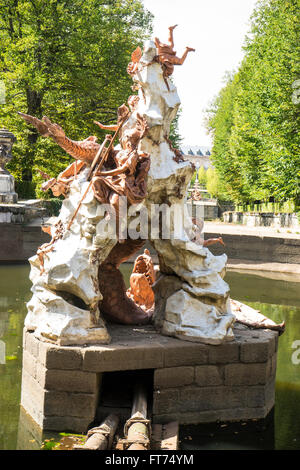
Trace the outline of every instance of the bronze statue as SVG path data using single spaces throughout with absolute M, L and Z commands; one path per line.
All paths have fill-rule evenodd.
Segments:
M 153 263 L 149 250 L 145 249 L 143 254 L 140 255 L 136 258 L 131 276 L 130 277 L 130 287 L 127 291 L 127 296 L 133 300 L 136 304 L 147 310 L 151 309 L 154 305 L 155 300 L 154 296 L 154 292 L 152 286 L 155 281 L 155 273 Z
M 135 125 L 123 131 L 122 125 L 135 109 L 139 99 L 137 95 L 129 96 L 128 103 L 130 109 L 124 104 L 118 108 L 117 124 L 108 126 L 95 121 L 100 128 L 115 132 L 115 136 L 107 135 L 102 145 L 98 144 L 96 137 L 91 136 L 82 141 L 74 141 L 68 138 L 60 126 L 51 122 L 49 118 L 45 117 L 41 120 L 26 114 L 19 113 L 28 123 L 34 125 L 44 137 L 50 137 L 76 160 L 55 178 L 50 178 L 44 171 L 39 170 L 43 177 L 49 179 L 42 186 L 43 190 L 51 189 L 55 196 L 68 194 L 70 184 L 86 166 L 90 168 L 89 178 L 90 183 L 80 202 L 81 203 L 91 186 L 96 199 L 101 203 L 110 203 L 115 211 L 116 216 L 117 232 L 119 225 L 119 202 L 120 196 L 126 196 L 129 204 L 140 203 L 146 197 L 146 180 L 150 165 L 150 154 L 138 151 L 138 144 L 148 131 L 147 120 L 137 113 Z M 99 287 L 103 297 L 100 310 L 111 320 L 127 324 L 147 323 L 151 315 L 138 306 L 135 302 L 126 295 L 126 288 L 121 274 L 118 268 L 121 263 L 137 251 L 144 244 L 144 240 L 125 240 L 121 239 L 113 249 L 99 271 Z M 39 247 L 37 253 L 40 263 L 40 273 L 44 273 L 44 256 L 55 248 L 55 243 L 63 235 L 63 228 L 58 224 L 50 242 Z M 121 150 L 116 150 L 113 146 L 113 141 L 120 131 Z M 69 229 L 77 213 L 79 205 L 67 227 Z M 51 232 L 46 228 L 46 232 L 51 236 Z M 105 147 L 106 142 L 109 142 L 109 148 Z
M 127 73 L 130 75 L 134 75 L 136 72 L 138 68 L 138 64 L 142 56 L 142 51 L 139 45 L 131 55 L 131 61 L 128 65 L 127 69 Z
M 128 238 L 124 244 L 118 243 L 115 245 L 106 259 L 99 267 L 98 276 L 99 288 L 103 298 L 99 305 L 101 311 L 108 320 L 118 323 L 127 324 L 144 324 L 148 323 L 152 315 L 152 310 L 145 310 L 134 301 L 131 297 L 127 295 L 125 283 L 122 275 L 118 268 L 123 262 L 127 260 L 144 245 L 145 241 L 140 239 L 134 240 Z
M 168 77 L 173 74 L 174 69 L 174 65 L 182 65 L 184 62 L 189 52 L 194 51 L 196 49 L 187 46 L 185 51 L 181 58 L 177 57 L 174 49 L 173 30 L 178 26 L 176 25 L 169 27 L 169 31 L 168 44 L 164 44 L 157 38 L 155 38 L 155 43 L 157 48 L 158 56 L 158 61 L 163 65 L 164 73 L 164 78 Z
M 169 135 L 165 134 L 164 137 L 171 151 L 174 152 L 175 156 L 174 155 L 173 160 L 177 162 L 177 163 L 184 162 L 185 160 L 180 150 L 176 148 L 173 147 L 172 142 L 168 136 Z
M 69 191 L 70 185 L 74 180 L 79 172 L 86 167 L 85 163 L 79 160 L 76 160 L 58 175 L 57 178 L 52 178 L 44 172 L 38 169 L 39 172 L 46 181 L 42 184 L 41 188 L 44 192 L 50 189 L 55 197 L 61 196 L 62 194 L 65 198 Z
M 148 128 L 146 120 L 137 114 L 136 126 L 130 132 L 128 131 L 123 135 L 121 134 L 120 140 L 122 148 L 121 150 L 113 154 L 114 164 L 112 168 L 100 172 L 96 172 L 93 178 L 93 188 L 95 196 L 101 203 L 110 203 L 115 210 L 117 221 L 117 230 L 118 232 L 119 204 L 119 200 L 120 196 L 125 196 L 130 204 L 136 204 L 142 202 L 146 195 L 146 179 L 150 166 L 150 161 L 149 154 L 137 150 L 138 144 L 147 132 Z M 100 123 L 96 123 L 103 129 L 109 129 L 115 131 L 118 126 L 104 126 Z
M 142 202 L 146 194 L 146 178 L 150 165 L 149 155 L 137 150 L 138 143 L 144 136 L 148 130 L 147 121 L 138 114 L 135 127 L 122 136 L 122 131 L 120 138 L 122 149 L 118 152 L 112 146 L 105 159 L 103 170 L 93 173 L 92 184 L 95 196 L 101 203 L 111 203 L 118 216 L 119 210 L 119 196 L 126 196 L 130 204 Z M 36 127 L 39 132 L 45 137 L 50 137 L 68 153 L 77 160 L 55 178 L 52 178 L 41 186 L 44 191 L 50 188 L 55 196 L 66 195 L 69 189 L 69 185 L 74 179 L 77 173 L 83 169 L 85 165 L 92 165 L 101 148 L 97 141 L 97 137 L 91 136 L 82 141 L 74 141 L 68 138 L 60 126 L 51 122 L 45 115 L 42 120 L 23 113 L 19 113 L 26 121 Z M 128 100 L 130 111 L 125 104 L 118 108 L 118 119 L 117 124 L 107 126 L 95 121 L 100 128 L 116 132 L 124 121 L 134 110 L 138 101 L 138 96 L 131 96 Z M 112 139 L 108 134 L 106 140 Z
M 97 141 L 97 137 L 93 136 L 90 136 L 82 141 L 74 141 L 68 138 L 63 130 L 58 124 L 52 123 L 48 117 L 44 116 L 41 120 L 35 117 L 19 112 L 18 114 L 27 122 L 35 127 L 43 137 L 50 137 L 62 148 L 70 155 L 77 160 L 81 160 L 88 164 L 91 164 L 96 154 L 100 147 L 100 145 Z
M 193 240 L 192 241 L 196 243 L 205 247 L 218 243 L 222 244 L 221 245 L 225 246 L 225 244 L 222 238 L 223 237 L 212 238 L 205 240 L 204 240 L 202 232 L 203 230 L 204 225 L 204 221 L 201 219 L 192 218 L 192 220 L 193 224 L 197 226 L 197 231 L 195 236 Z
M 202 200 L 202 194 L 200 190 L 198 189 L 193 189 L 191 195 L 191 199 L 194 201 L 198 201 Z

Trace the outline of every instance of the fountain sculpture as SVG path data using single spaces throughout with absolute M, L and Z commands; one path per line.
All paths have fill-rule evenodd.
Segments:
M 110 126 L 97 123 L 102 129 L 115 132 L 100 145 L 94 135 L 80 142 L 68 139 L 61 127 L 44 116 L 42 120 L 20 113 L 25 120 L 36 127 L 43 136 L 51 138 L 76 160 L 56 178 L 52 178 L 44 184 L 44 189 L 51 188 L 55 195 L 63 194 L 65 198 L 55 224 L 44 229 L 51 235 L 51 241 L 41 246 L 36 255 L 30 258 L 33 297 L 29 302 L 25 328 L 40 339 L 62 345 L 100 343 L 109 344 L 110 338 L 105 322 L 110 321 L 127 324 L 145 324 L 151 321 L 164 334 L 185 340 L 216 344 L 234 339 L 232 328 L 235 318 L 231 310 L 228 284 L 223 280 L 227 255 L 215 256 L 202 244 L 197 243 L 197 226 L 190 217 L 178 226 L 176 217 L 161 218 L 157 230 L 147 230 L 147 237 L 159 256 L 159 274 L 156 280 L 149 270 L 140 272 L 141 262 L 136 264 L 131 290 L 127 291 L 118 267 L 144 246 L 145 238 L 128 237 L 127 227 L 136 220 L 132 208 L 138 206 L 140 211 L 147 214 L 147 220 L 143 219 L 143 228 L 158 214 L 159 206 L 171 209 L 175 206 L 181 215 L 185 213 L 185 197 L 194 169 L 192 164 L 183 160 L 179 151 L 173 148 L 169 138 L 170 124 L 176 115 L 180 102 L 175 85 L 169 78 L 175 65 L 182 65 L 191 48 L 187 48 L 183 56 L 178 58 L 174 50 L 173 27 L 169 27 L 169 44 L 163 44 L 157 39 L 145 43 L 144 50 L 137 48 L 127 69 L 134 82 L 133 89 L 139 93 L 128 98 L 128 105 L 119 106 L 117 124 Z M 161 223 L 167 224 L 171 236 L 163 236 Z M 134 295 L 144 284 L 145 294 Z M 112 220 L 116 221 L 117 235 L 112 231 Z M 155 307 L 149 287 L 155 292 Z M 120 144 L 113 146 L 118 135 Z

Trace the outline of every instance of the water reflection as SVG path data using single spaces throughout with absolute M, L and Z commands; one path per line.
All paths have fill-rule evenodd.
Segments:
M 17 442 L 17 434 L 19 418 L 19 409 L 21 386 L 22 346 L 22 335 L 24 320 L 26 313 L 26 303 L 30 297 L 29 267 L 23 265 L 19 266 L 0 266 L 0 340 L 5 344 L 5 353 L 4 364 L 0 364 L 0 448 L 12 450 L 16 448 Z
M 274 415 L 270 415 L 264 423 L 251 423 L 210 428 L 204 427 L 188 427 L 182 438 L 182 447 L 188 449 L 271 449 L 300 449 L 300 366 L 292 363 L 292 345 L 295 340 L 300 340 L 300 283 L 270 279 L 262 276 L 233 272 L 228 272 L 225 279 L 230 285 L 232 297 L 253 306 L 278 323 L 284 320 L 286 324 L 286 330 L 279 340 L 276 389 L 276 403 Z M 22 355 L 22 335 L 24 319 L 26 314 L 26 303 L 30 298 L 29 266 L 25 265 L 19 266 L 0 266 L 0 339 L 5 345 L 5 364 L 0 364 L 0 449 L 39 449 L 42 437 L 32 421 L 19 407 L 20 399 Z M 122 269 L 127 285 L 132 266 L 123 264 Z
M 185 450 L 246 450 L 273 450 L 275 447 L 275 436 L 274 409 L 269 414 L 266 419 L 257 421 L 257 420 L 235 423 L 230 423 L 208 424 L 193 426 L 187 426 L 181 427 L 180 439 L 181 441 L 181 448 Z
M 19 419 L 17 437 L 16 450 L 24 450 L 22 449 L 30 450 L 40 450 L 42 443 L 45 438 L 41 429 L 29 415 L 25 411 L 21 406 L 20 408 Z

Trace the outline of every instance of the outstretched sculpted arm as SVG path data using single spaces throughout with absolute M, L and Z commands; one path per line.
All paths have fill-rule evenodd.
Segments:
M 97 176 L 115 176 L 125 172 L 128 168 L 128 166 L 126 163 L 120 167 L 115 169 L 102 172 L 97 173 L 96 177 Z
M 106 130 L 110 130 L 115 132 L 117 130 L 118 126 L 119 125 L 104 125 L 101 123 L 97 121 L 94 121 L 94 123 L 98 125 L 101 129 Z
M 50 137 L 62 148 L 75 159 L 81 160 L 88 164 L 91 164 L 100 146 L 96 141 L 96 137 L 92 136 L 82 141 L 73 141 L 66 136 L 64 130 L 57 124 L 51 122 L 50 119 L 45 116 L 41 120 L 35 117 L 19 112 L 18 114 L 27 122 L 32 125 L 45 137 Z

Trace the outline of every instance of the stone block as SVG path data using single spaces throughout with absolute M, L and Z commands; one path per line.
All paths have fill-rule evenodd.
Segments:
M 152 330 L 152 326 L 146 328 L 112 327 L 112 344 L 92 346 L 59 346 L 36 339 L 32 333 L 24 332 L 24 345 L 22 392 L 21 404 L 38 424 L 48 430 L 84 433 L 89 424 L 93 422 L 96 412 L 101 372 L 146 369 L 154 369 L 153 423 L 166 423 L 176 420 L 181 424 L 192 424 L 221 421 L 237 421 L 265 417 L 274 405 L 274 384 L 276 369 L 276 351 L 277 333 L 261 330 L 237 329 L 235 341 L 217 346 L 182 341 L 174 338 L 163 336 Z M 239 361 L 242 347 L 244 363 Z M 258 362 L 246 362 L 251 358 L 257 358 Z M 268 359 L 260 363 L 262 357 Z
M 267 412 L 268 412 L 274 407 L 275 403 L 275 377 L 273 377 L 269 382 L 266 387 L 265 394 L 265 399 Z
M 276 374 L 277 362 L 277 352 L 268 360 L 267 367 L 267 377 L 271 378 L 275 378 Z
M 230 342 L 220 345 L 214 346 L 210 346 L 208 351 L 209 355 L 209 360 L 207 361 L 211 364 L 225 364 L 237 362 L 239 361 L 239 344 L 235 341 Z
M 278 350 L 278 341 L 279 335 L 278 333 L 275 337 L 275 351 L 277 354 Z
M 81 417 L 80 418 L 71 416 L 45 416 L 43 418 L 42 425 L 45 430 L 51 431 L 55 431 L 60 432 L 58 431 L 70 432 L 80 434 L 86 434 L 89 426 L 92 420 L 88 416 L 87 418 Z
M 169 368 L 157 369 L 154 372 L 154 389 L 162 389 L 182 386 L 192 384 L 194 380 L 194 367 L 189 366 L 183 367 L 173 367 Z
M 208 361 L 208 349 L 207 345 L 199 344 L 195 343 L 191 343 L 179 340 L 175 340 L 175 343 L 167 343 L 164 348 L 164 367 L 190 366 L 202 364 L 206 364 Z
M 253 386 L 247 388 L 247 405 L 248 407 L 253 408 L 264 407 L 266 404 L 266 387 L 264 386 Z
M 42 365 L 48 369 L 79 370 L 82 368 L 82 349 L 79 347 L 62 347 L 56 346 L 50 343 L 40 341 L 39 352 L 39 361 Z
M 214 365 L 205 365 L 201 366 L 195 366 L 195 382 L 197 385 L 205 387 L 210 386 L 222 385 L 224 381 L 223 376 L 223 367 Z
M 267 330 L 262 330 L 260 331 L 253 331 L 251 335 L 247 334 L 242 336 L 240 348 L 240 356 L 241 362 L 251 363 L 258 362 L 266 362 L 270 356 L 271 356 L 275 353 L 276 345 L 276 340 L 278 333 L 273 331 Z
M 153 412 L 156 416 L 156 414 L 160 414 L 172 412 L 179 411 L 180 407 L 179 398 L 179 391 L 176 389 L 167 389 L 169 390 L 154 391 L 153 398 Z
M 266 384 L 267 380 L 267 372 L 269 369 L 269 365 L 267 361 L 263 363 L 253 363 L 245 364 L 241 363 L 231 364 L 225 365 L 225 385 L 242 385 L 246 386 L 253 385 L 262 385 Z
M 28 374 L 34 378 L 36 378 L 37 370 L 37 361 L 35 357 L 30 354 L 27 350 L 23 350 L 22 365 L 23 370 L 25 370 Z
M 146 369 L 159 368 L 163 367 L 163 351 L 158 343 L 153 342 L 151 343 L 140 344 L 135 347 L 119 345 L 115 346 L 102 346 L 89 347 L 84 350 L 83 368 L 85 371 L 102 372 L 124 370 Z
M 165 424 L 169 423 L 174 420 L 178 421 L 180 425 L 205 423 L 216 422 L 219 418 L 219 411 L 208 410 L 210 411 L 183 412 L 178 412 L 158 414 L 153 417 L 153 423 Z
M 95 415 L 96 408 L 97 394 L 71 393 L 53 390 L 49 391 L 46 390 L 44 396 L 44 416 L 60 416 L 83 417 L 92 421 Z
M 266 417 L 267 413 L 266 408 L 264 407 L 248 408 L 247 407 L 243 408 L 229 409 L 219 410 L 219 421 L 245 421 L 251 419 L 262 419 Z
M 50 390 L 73 392 L 97 393 L 98 382 L 96 373 L 86 372 L 78 370 L 67 370 L 47 369 L 39 364 L 37 370 L 37 379 L 41 387 Z
M 215 410 L 240 407 L 246 407 L 246 395 L 243 387 L 233 387 L 217 386 L 215 387 L 186 387 L 180 391 L 180 412 L 196 411 Z
M 27 331 L 25 333 L 25 348 L 30 354 L 36 358 L 38 358 L 39 354 L 39 345 L 40 341 L 34 336 L 34 334 Z
M 42 422 L 44 406 L 44 391 L 39 385 L 35 379 L 31 376 L 23 368 L 22 375 L 21 402 L 21 406 L 27 411 L 36 422 L 37 424 L 41 426 Z

